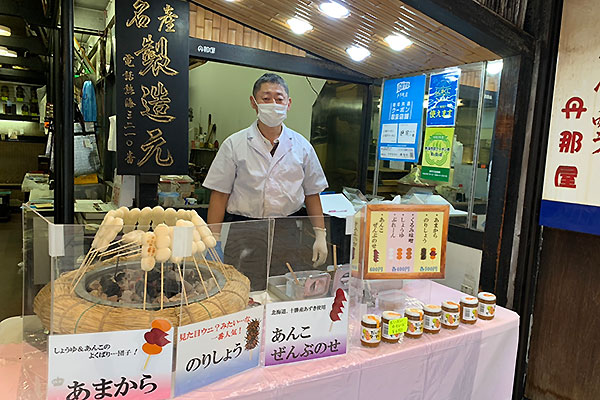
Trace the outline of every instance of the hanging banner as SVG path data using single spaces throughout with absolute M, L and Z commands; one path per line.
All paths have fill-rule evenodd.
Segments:
M 422 106 L 424 99 L 426 75 L 388 80 L 384 82 L 381 106 L 380 134 L 378 143 L 379 159 L 384 160 L 412 162 L 417 162 L 419 156 L 418 149 L 422 126 Z
M 225 316 L 184 326 L 178 327 L 177 359 L 175 381 L 175 396 L 179 396 L 216 381 L 239 373 L 258 366 L 260 360 L 264 306 L 249 309 Z
M 363 275 L 365 279 L 440 279 L 445 277 L 445 260 L 449 214 L 449 206 L 417 205 L 380 205 L 366 205 L 366 227 L 365 244 L 367 248 L 363 258 Z
M 348 313 L 348 301 L 347 293 L 341 289 L 337 289 L 334 297 L 272 303 L 267 304 L 266 311 L 265 338 L 265 365 L 269 366 L 302 361 L 344 354 L 347 350 Z
M 454 128 L 449 128 L 427 127 L 425 133 L 425 137 L 423 143 L 423 152 L 421 174 L 421 178 L 443 182 L 448 182 L 450 174 L 452 152 L 454 133 Z
M 48 376 L 47 399 L 52 400 L 119 398 L 128 399 L 160 400 L 170 398 L 173 343 L 173 329 L 168 321 L 159 319 L 152 322 L 148 330 L 138 330 L 49 336 L 48 355 Z
M 456 112 L 458 99 L 459 83 L 461 72 L 459 69 L 453 70 L 431 75 L 429 84 L 426 126 L 454 126 L 456 119 Z
M 117 148 L 117 173 L 121 175 L 160 174 L 188 174 L 188 119 L 189 3 L 179 0 L 144 1 L 140 0 L 117 0 L 115 14 L 116 56 Z
M 595 7 L 598 5 L 593 0 L 570 0 L 564 4 L 559 45 L 559 56 L 557 66 L 547 152 L 544 183 L 540 213 L 540 225 L 562 229 L 600 235 L 600 185 L 596 182 L 600 168 L 600 80 L 598 72 L 600 68 L 600 43 L 597 39 Z

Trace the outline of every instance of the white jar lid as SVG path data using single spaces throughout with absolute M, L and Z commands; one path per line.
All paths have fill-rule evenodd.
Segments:
M 380 321 L 381 321 L 379 316 L 374 314 L 366 314 L 362 316 L 362 322 L 366 323 L 367 324 L 375 324 L 378 326 L 380 325 Z
M 496 297 L 494 294 L 487 292 L 481 292 L 477 295 L 480 300 L 489 301 L 496 301 Z
M 406 316 L 417 317 L 422 318 L 423 314 L 422 310 L 415 308 L 409 308 L 405 310 L 405 314 Z
M 478 299 L 475 297 L 468 295 L 461 297 L 461 302 L 470 305 L 477 305 L 478 303 Z
M 437 305 L 429 304 L 424 306 L 424 311 L 435 313 L 441 312 L 441 307 Z
M 442 304 L 443 307 L 452 310 L 458 310 L 459 308 L 459 304 L 455 302 L 447 300 L 448 301 L 444 301 Z
M 398 319 L 402 317 L 402 314 L 399 313 L 394 311 L 385 311 L 382 313 L 382 317 L 387 320 L 389 321 L 390 320 Z

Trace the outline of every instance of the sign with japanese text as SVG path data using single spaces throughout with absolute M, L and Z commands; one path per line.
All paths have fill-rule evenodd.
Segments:
M 600 235 L 600 185 L 596 182 L 600 168 L 600 77 L 600 45 L 595 28 L 597 16 L 592 11 L 598 4 L 591 0 L 569 0 L 564 3 L 552 111 L 548 142 L 543 192 L 540 213 L 540 224 L 556 228 Z
M 380 132 L 378 145 L 379 157 L 382 160 L 417 162 L 419 157 L 418 147 L 422 128 L 422 120 L 423 112 L 422 105 L 424 100 L 426 75 L 386 80 L 383 86 L 383 95 L 381 103 L 381 111 Z
M 381 204 L 366 206 L 365 244 L 366 248 L 363 255 L 363 275 L 365 279 L 432 279 L 445 278 L 445 260 L 449 214 L 449 206 L 419 205 L 398 205 Z
M 175 395 L 178 396 L 214 382 L 258 366 L 260 362 L 262 325 L 264 307 L 255 307 L 222 317 L 178 327 L 177 358 L 175 380 Z
M 155 320 L 148 330 L 138 330 L 65 335 L 51 335 L 49 339 L 47 400 L 70 400 L 105 399 L 114 398 L 156 400 L 169 398 L 171 393 L 171 379 L 173 344 L 173 329 L 167 320 Z
M 459 83 L 461 71 L 458 69 L 453 70 L 431 75 L 429 84 L 426 126 L 454 126 L 456 119 L 456 112 L 457 108 Z
M 116 0 L 116 85 L 117 117 L 117 172 L 121 175 L 160 174 L 186 174 L 188 170 L 188 117 L 189 11 L 189 3 L 179 0 L 144 1 L 140 0 Z
M 454 128 L 428 127 L 427 126 L 423 143 L 423 153 L 421 173 L 421 177 L 426 179 L 444 182 L 449 182 L 454 134 Z
M 361 228 L 363 224 L 362 217 L 363 219 L 363 214 L 360 210 L 353 216 L 353 228 L 351 240 L 352 241 L 351 252 L 351 271 L 353 276 L 356 276 L 359 271 L 359 267 L 361 256 L 361 232 Z
M 344 354 L 346 353 L 347 347 L 348 315 L 348 300 L 347 293 L 341 289 L 337 289 L 335 297 L 273 303 L 267 304 L 266 311 L 265 336 L 265 365 L 269 366 L 302 361 Z

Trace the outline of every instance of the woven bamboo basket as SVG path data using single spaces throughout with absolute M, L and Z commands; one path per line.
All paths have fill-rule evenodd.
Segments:
M 54 323 L 52 327 L 54 333 L 64 334 L 85 333 L 125 330 L 146 329 L 154 319 L 160 318 L 169 320 L 173 326 L 185 325 L 214 318 L 243 310 L 248 304 L 250 285 L 249 279 L 230 265 L 224 265 L 222 269 L 218 264 L 209 261 L 210 267 L 221 270 L 226 278 L 226 283 L 218 293 L 204 300 L 181 306 L 166 308 L 162 310 L 147 310 L 132 308 L 110 306 L 92 302 L 82 298 L 73 291 L 72 281 L 77 271 L 72 271 L 64 274 L 54 281 L 54 304 L 53 315 Z M 45 328 L 50 329 L 51 303 L 51 282 L 38 293 L 34 300 L 34 311 L 40 319 Z

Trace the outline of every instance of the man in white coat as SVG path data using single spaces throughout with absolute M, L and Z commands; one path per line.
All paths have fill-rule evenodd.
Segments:
M 326 233 L 319 193 L 329 186 L 313 147 L 304 137 L 283 124 L 292 103 L 286 82 L 278 74 L 266 73 L 255 82 L 249 104 L 257 113 L 257 119 L 251 126 L 232 135 L 223 142 L 202 186 L 212 190 L 208 213 L 208 224 L 264 219 L 270 217 L 309 216 L 315 233 L 312 258 L 314 266 L 322 265 L 327 257 Z M 251 279 L 264 281 L 267 252 L 266 237 L 231 227 L 225 248 L 225 261 L 237 267 Z M 287 224 L 284 219 L 275 222 L 275 231 L 273 248 L 274 254 L 271 265 L 272 274 L 284 271 L 283 260 L 278 260 L 275 254 L 279 252 L 282 238 L 293 234 L 293 225 Z M 294 262 L 293 255 L 289 255 L 289 262 Z M 253 284 L 253 289 L 265 286 Z

